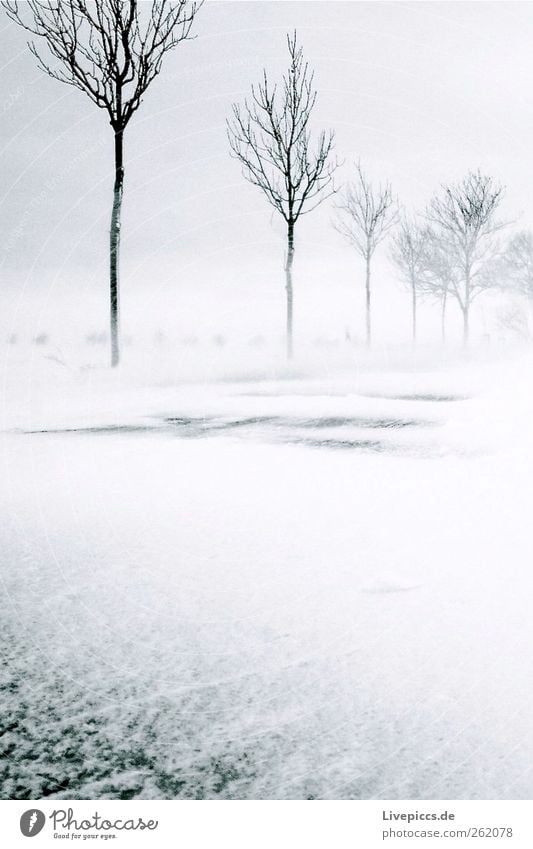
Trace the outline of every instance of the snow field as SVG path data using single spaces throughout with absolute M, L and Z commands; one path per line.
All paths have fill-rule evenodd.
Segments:
M 245 382 L 139 388 L 122 376 L 120 388 L 70 376 L 39 381 L 39 392 L 21 390 L 7 410 L 3 437 L 3 702 L 6 719 L 2 788 L 6 798 L 531 798 L 532 729 L 528 701 L 532 681 L 528 655 L 532 634 L 528 596 L 532 547 L 529 528 L 530 438 L 524 425 L 529 411 L 525 366 L 490 371 L 395 373 Z

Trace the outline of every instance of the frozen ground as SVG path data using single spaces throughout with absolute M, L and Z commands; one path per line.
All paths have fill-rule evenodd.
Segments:
M 181 382 L 175 378 L 151 382 L 141 368 L 112 375 L 35 356 L 32 363 L 5 362 L 2 432 L 2 793 L 2 798 L 531 798 L 533 783 L 531 540 L 533 365 L 530 359 L 444 368 L 410 363 L 393 369 L 384 360 L 355 370 L 256 377 L 242 369 L 237 380 Z

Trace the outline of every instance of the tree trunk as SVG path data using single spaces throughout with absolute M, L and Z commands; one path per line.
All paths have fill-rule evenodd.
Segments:
M 123 155 L 123 129 L 115 131 L 115 173 L 110 235 L 110 324 L 111 346 L 111 366 L 114 367 L 118 365 L 120 357 L 119 328 L 119 259 L 121 215 L 124 176 Z
M 447 297 L 448 293 L 446 289 L 443 294 L 442 300 L 441 311 L 441 336 L 442 344 L 445 345 L 446 341 L 446 315 Z
M 288 241 L 287 250 L 287 256 L 285 269 L 286 275 L 286 304 L 287 308 L 286 317 L 286 333 L 287 359 L 291 360 L 293 356 L 293 293 L 292 270 L 294 255 L 294 222 L 289 221 L 287 237 Z
M 371 347 L 371 299 L 370 276 L 370 257 L 368 254 L 366 260 L 366 279 L 365 283 L 366 295 L 366 343 L 367 347 Z
M 464 347 L 468 347 L 469 337 L 469 314 L 471 295 L 471 282 L 470 277 L 471 271 L 469 263 L 465 269 L 465 288 L 463 314 L 463 343 Z
M 416 344 L 417 330 L 417 303 L 416 282 L 414 277 L 411 282 L 412 288 L 412 336 L 413 344 Z
M 469 305 L 470 304 L 466 303 L 463 309 L 463 343 L 465 347 L 468 346 L 469 338 Z

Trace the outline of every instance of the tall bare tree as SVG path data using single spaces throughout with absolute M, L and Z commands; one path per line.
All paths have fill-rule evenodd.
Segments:
M 356 179 L 346 185 L 342 199 L 337 206 L 337 216 L 334 225 L 338 232 L 348 240 L 365 261 L 366 325 L 366 342 L 370 347 L 372 337 L 371 314 L 371 262 L 377 247 L 386 237 L 399 218 L 390 183 L 382 185 L 375 189 L 365 175 L 359 161 L 356 165 Z
M 440 194 L 434 196 L 428 207 L 426 216 L 436 234 L 440 247 L 447 255 L 449 264 L 454 270 L 451 281 L 450 294 L 455 298 L 463 317 L 463 343 L 468 343 L 471 305 L 478 295 L 492 284 L 486 272 L 488 265 L 498 253 L 498 246 L 494 236 L 505 224 L 495 218 L 503 193 L 503 188 L 492 177 L 482 174 L 479 170 L 468 174 L 460 183 L 443 186 Z
M 417 331 L 417 304 L 419 294 L 425 291 L 425 277 L 427 273 L 427 266 L 428 244 L 430 236 L 429 227 L 419 224 L 416 220 L 403 217 L 399 227 L 393 236 L 391 252 L 391 258 L 398 270 L 402 279 L 409 289 L 411 297 L 412 335 L 413 343 L 416 343 Z
M 40 69 L 53 78 L 76 88 L 85 93 L 96 106 L 106 111 L 114 134 L 114 184 L 110 234 L 110 305 L 111 365 L 117 366 L 120 355 L 119 332 L 119 255 L 122 201 L 124 181 L 124 132 L 130 120 L 139 107 L 146 91 L 161 69 L 164 56 L 181 42 L 189 38 L 194 19 L 201 3 L 187 0 L 153 0 L 149 4 L 134 0 L 26 0 L 22 3 L 11 0 L 2 3 L 11 19 L 38 39 L 29 42 L 30 49 L 37 59 Z
M 271 205 L 284 219 L 287 229 L 287 250 L 285 263 L 287 356 L 290 360 L 293 355 L 293 282 L 292 273 L 295 248 L 295 226 L 301 216 L 310 212 L 334 192 L 333 175 L 338 163 L 332 159 L 334 132 L 321 130 L 314 145 L 311 139 L 311 120 L 317 97 L 317 91 L 314 85 L 314 73 L 304 59 L 302 47 L 298 46 L 296 33 L 287 36 L 289 66 L 280 86 L 270 83 L 265 69 L 261 83 L 252 87 L 250 98 L 232 107 L 232 117 L 226 124 L 231 153 L 241 163 L 244 177 L 262 191 Z

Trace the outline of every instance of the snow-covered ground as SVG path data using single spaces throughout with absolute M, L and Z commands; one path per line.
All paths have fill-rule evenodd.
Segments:
M 531 501 L 533 473 L 533 364 L 529 358 L 442 367 L 409 359 L 395 368 L 384 358 L 352 368 L 260 372 L 254 364 L 214 380 L 151 379 L 141 366 L 111 374 L 38 356 L 17 363 L 10 352 L 3 371 L 1 532 L 3 772 L 2 798 L 531 798 L 533 779 L 532 651 L 533 647 Z

